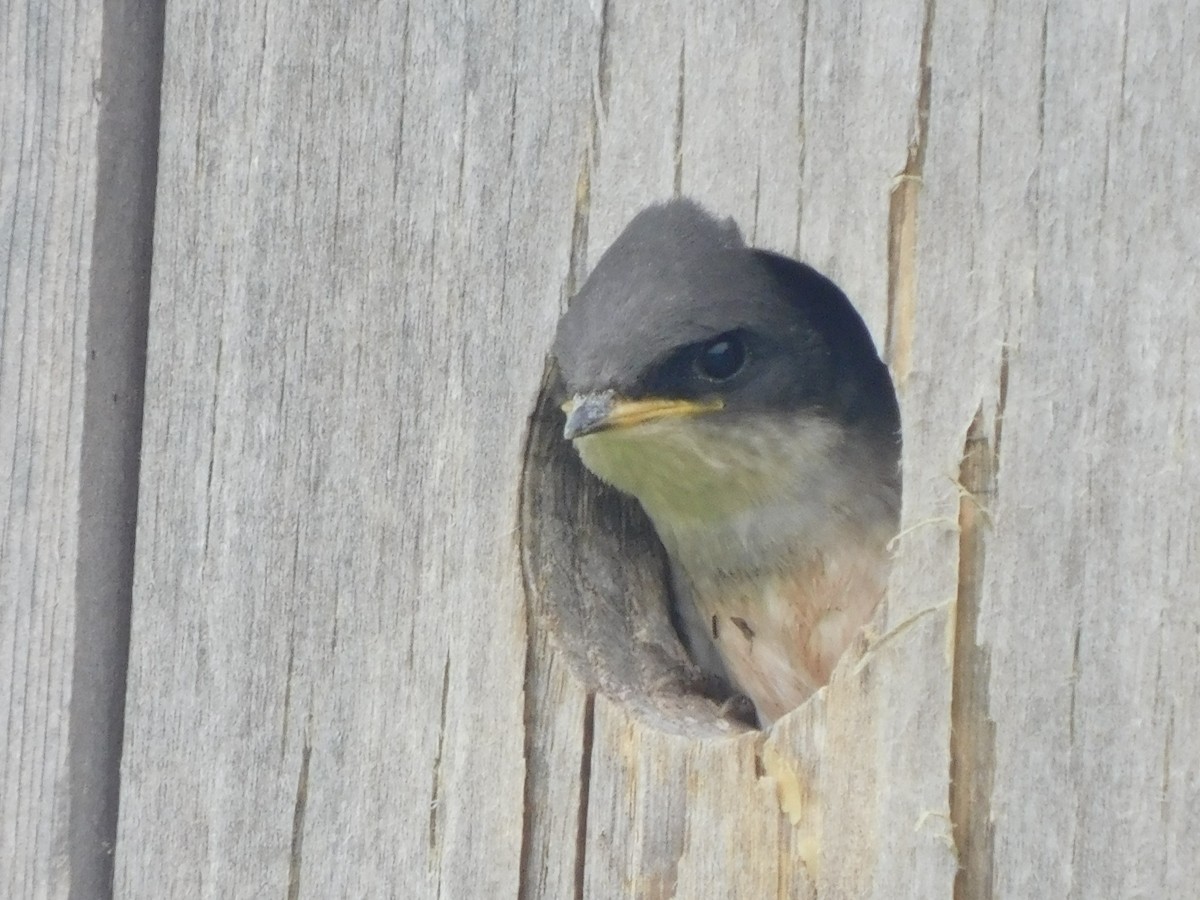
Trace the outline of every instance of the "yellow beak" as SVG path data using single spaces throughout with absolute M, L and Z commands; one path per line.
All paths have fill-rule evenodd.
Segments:
M 631 427 L 660 420 L 693 416 L 722 409 L 725 403 L 717 397 L 697 400 L 654 398 L 633 400 L 620 397 L 611 391 L 577 395 L 561 406 L 567 417 L 563 437 L 569 440 L 606 430 Z

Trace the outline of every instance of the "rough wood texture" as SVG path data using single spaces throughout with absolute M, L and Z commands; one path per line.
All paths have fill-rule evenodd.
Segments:
M 0 895 L 7 897 L 101 897 L 111 893 L 133 560 L 157 128 L 162 9 L 147 0 L 110 0 L 87 10 L 69 5 L 7 3 L 0 12 L 3 83 L 0 131 L 0 823 Z
M 73 597 L 79 533 L 80 450 L 85 388 L 83 370 L 88 278 L 95 207 L 95 141 L 99 114 L 89 95 L 99 49 L 100 19 L 74 9 L 39 17 L 19 4 L 8 3 L 3 11 L 4 83 L 0 155 L 0 273 L 4 296 L 0 319 L 0 629 L 0 858 L 0 893 L 6 896 L 65 897 L 71 880 L 66 860 L 70 836 L 69 723 L 76 608 Z M 84 35 L 84 52 L 73 65 L 74 50 L 63 47 L 65 33 Z M 28 76 L 30 70 L 53 74 L 51 79 Z
M 575 5 L 352 6 L 222 3 L 168 8 L 160 180 L 126 748 L 116 882 L 121 896 L 513 896 L 518 892 L 523 833 L 525 624 L 516 526 L 524 433 L 569 266 L 576 173 L 586 129 L 594 31 L 588 10 Z
M 134 201 L 120 230 L 154 226 L 154 260 L 114 895 L 121 897 L 817 897 L 821 898 L 1188 897 L 1200 881 L 1200 520 L 1200 388 L 1195 147 L 1200 146 L 1199 20 L 1189 2 L 770 2 L 361 4 L 219 1 L 167 9 L 157 210 Z M 600 253 L 639 207 L 678 192 L 737 218 L 752 243 L 807 258 L 846 288 L 894 365 L 905 424 L 904 518 L 889 600 L 822 693 L 766 734 L 722 726 L 709 702 L 680 694 L 677 650 L 654 611 L 655 555 L 646 533 L 562 454 L 543 382 L 555 319 Z M 114 0 L 98 13 L 4 7 L 4 127 L 0 131 L 0 464 L 10 477 L 0 494 L 0 894 L 103 896 L 108 875 L 90 823 L 112 817 L 113 769 L 122 665 L 120 577 L 128 554 L 138 409 L 122 399 L 114 432 L 103 397 L 136 397 L 139 322 L 98 298 L 132 290 L 146 262 L 110 225 L 139 188 L 103 171 L 121 157 L 104 135 L 157 133 L 148 119 L 105 115 L 92 94 L 99 61 L 143 58 L 114 39 L 141 8 Z M 115 369 L 89 358 L 108 345 Z
M 1199 218 L 1193 198 L 1200 107 L 1183 99 L 1200 86 L 1190 47 L 1200 31 L 1194 8 L 1131 4 L 1126 10 L 1052 7 L 1012 11 L 990 28 L 991 22 L 949 18 L 942 25 L 984 51 L 947 59 L 947 90 L 934 89 L 930 136 L 939 134 L 939 117 L 962 124 L 970 111 L 976 126 L 965 134 L 942 124 L 943 143 L 931 140 L 926 183 L 930 214 L 923 239 L 948 251 L 930 259 L 924 283 L 933 297 L 955 290 L 973 299 L 974 317 L 954 316 L 994 374 L 978 383 L 996 474 L 975 638 L 989 659 L 986 717 L 994 726 L 992 889 L 995 896 L 1194 895 L 1200 857 L 1200 705 L 1194 679 L 1200 665 L 1196 351 Z M 1014 73 L 1008 60 L 1041 51 L 1042 67 Z M 972 147 L 980 163 L 970 180 L 954 165 Z M 970 91 L 949 90 L 959 72 Z

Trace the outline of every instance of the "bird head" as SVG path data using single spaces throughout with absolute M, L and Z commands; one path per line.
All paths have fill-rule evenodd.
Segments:
M 635 217 L 600 260 L 560 321 L 553 349 L 566 390 L 564 437 L 572 441 L 586 467 L 604 480 L 639 499 L 657 526 L 732 517 L 804 487 L 842 453 L 849 430 L 868 434 L 894 458 L 898 442 L 898 414 L 892 384 L 861 319 L 838 287 L 814 270 L 787 258 L 746 247 L 734 222 L 717 220 L 691 201 L 679 200 L 648 208 Z

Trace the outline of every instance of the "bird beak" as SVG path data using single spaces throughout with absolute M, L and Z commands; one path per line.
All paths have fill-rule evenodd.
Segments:
M 606 430 L 624 428 L 665 419 L 688 417 L 721 409 L 724 404 L 719 398 L 696 400 L 649 398 L 633 400 L 623 398 L 611 391 L 577 395 L 562 405 L 562 409 L 567 415 L 563 438 L 570 440 Z

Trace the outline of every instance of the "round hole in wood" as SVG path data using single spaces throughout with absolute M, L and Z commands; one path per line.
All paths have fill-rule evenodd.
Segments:
M 671 621 L 667 571 L 663 551 L 649 522 L 637 502 L 614 491 L 584 469 L 572 447 L 562 437 L 563 418 L 559 408 L 563 396 L 554 367 L 549 364 L 528 428 L 521 490 L 520 531 L 523 567 L 532 628 L 546 629 L 588 691 L 598 691 L 623 704 L 646 724 L 673 733 L 699 737 L 743 734 L 747 727 L 721 710 L 721 698 L 689 658 Z

